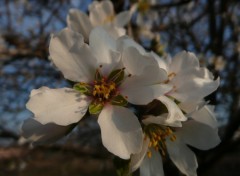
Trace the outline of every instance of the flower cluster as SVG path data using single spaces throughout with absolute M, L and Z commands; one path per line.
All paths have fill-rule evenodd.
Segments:
M 167 154 L 183 174 L 190 175 L 196 175 L 197 163 L 196 157 L 187 145 L 203 150 L 215 147 L 220 142 L 217 129 L 217 123 L 212 108 L 203 98 L 216 90 L 219 85 L 219 79 L 214 79 L 212 74 L 205 67 L 200 67 L 198 59 L 193 53 L 184 51 L 171 58 L 162 58 L 153 52 L 148 52 L 131 38 L 125 34 L 124 26 L 129 22 L 132 12 L 126 11 L 116 15 L 111 1 L 105 0 L 101 2 L 93 2 L 89 7 L 89 17 L 84 13 L 75 9 L 71 9 L 67 17 L 67 27 L 58 33 L 51 36 L 49 50 L 51 61 L 61 71 L 65 78 L 75 83 L 72 88 L 51 89 L 46 87 L 32 90 L 29 101 L 26 106 L 34 114 L 34 118 L 27 119 L 22 126 L 23 137 L 30 140 L 35 144 L 55 141 L 70 132 L 82 118 L 92 115 L 96 116 L 101 130 L 102 143 L 108 151 L 121 158 L 129 161 L 129 174 L 139 168 L 141 176 L 159 176 L 164 175 L 162 161 Z M 136 113 L 141 108 L 141 113 Z

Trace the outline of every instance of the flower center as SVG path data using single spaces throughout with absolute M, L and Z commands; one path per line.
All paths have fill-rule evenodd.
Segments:
M 176 136 L 174 135 L 173 131 L 170 127 L 162 126 L 155 124 L 150 124 L 144 128 L 145 135 L 145 139 L 148 138 L 150 139 L 149 146 L 148 144 L 149 149 L 147 153 L 147 157 L 148 155 L 149 159 L 152 155 L 150 148 L 152 148 L 156 150 L 156 151 L 160 151 L 160 154 L 165 157 L 167 149 L 166 146 L 166 138 L 170 138 L 171 141 L 175 141 L 176 140 Z
M 93 83 L 87 83 L 81 82 L 74 85 L 74 89 L 85 95 L 91 97 L 92 101 L 89 106 L 89 113 L 92 114 L 96 114 L 100 113 L 106 103 L 109 103 L 113 105 L 124 106 L 128 103 L 126 99 L 128 97 L 123 97 L 120 93 L 117 88 L 122 82 L 125 76 L 124 71 L 125 68 L 113 70 L 110 74 L 106 77 L 101 74 L 101 70 L 102 66 L 101 64 L 100 67 L 96 70 Z
M 93 89 L 92 93 L 93 97 L 99 101 L 100 102 L 109 100 L 110 98 L 117 94 L 116 88 L 116 84 L 112 81 L 108 82 L 103 78 L 102 77 L 101 81 L 94 81 Z

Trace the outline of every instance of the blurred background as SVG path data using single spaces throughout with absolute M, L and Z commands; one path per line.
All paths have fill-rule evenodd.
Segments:
M 88 13 L 88 5 L 93 1 L 89 0 L 0 0 L 0 7 L 0 176 L 66 176 L 70 175 L 75 176 L 116 175 L 111 155 L 105 150 L 101 143 L 99 128 L 96 123 L 96 119 L 90 118 L 81 121 L 71 134 L 56 143 L 33 148 L 28 144 L 19 142 L 22 122 L 33 115 L 25 107 L 31 90 L 43 86 L 54 88 L 72 86 L 63 77 L 61 73 L 52 65 L 48 58 L 48 46 L 51 33 L 59 31 L 66 26 L 66 17 L 70 8 L 76 8 Z M 199 57 L 201 65 L 211 70 L 216 78 L 220 76 L 221 84 L 217 91 L 206 97 L 210 104 L 215 105 L 215 110 L 219 125 L 219 131 L 222 141 L 220 145 L 209 151 L 199 151 L 195 149 L 199 163 L 198 175 L 203 176 L 211 176 L 215 175 L 222 176 L 240 176 L 240 101 L 239 97 L 240 91 L 240 0 L 145 0 L 139 1 L 135 0 L 113 0 L 116 13 L 130 8 L 133 3 L 138 3 L 138 8 L 126 28 L 128 34 L 148 50 L 152 50 L 162 56 L 173 55 L 182 50 L 192 51 Z M 167 160 L 164 167 L 167 176 L 181 176 L 175 167 Z

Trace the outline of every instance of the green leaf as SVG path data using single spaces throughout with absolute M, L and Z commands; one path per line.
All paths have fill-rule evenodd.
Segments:
M 85 83 L 78 83 L 74 85 L 73 88 L 73 89 L 78 91 L 82 93 L 83 94 L 90 96 L 92 91 L 92 86 L 89 85 Z
M 121 83 L 124 78 L 124 69 L 116 69 L 118 70 L 114 70 L 109 74 L 108 79 L 108 81 L 112 81 L 116 84 L 118 85 L 121 84 Z
M 111 101 L 111 103 L 112 105 L 125 106 L 129 103 L 128 102 L 122 95 L 118 95 L 114 97 L 113 97 Z
M 91 104 L 89 106 L 89 113 L 92 114 L 99 114 L 103 108 L 105 106 L 101 103 L 91 102 Z

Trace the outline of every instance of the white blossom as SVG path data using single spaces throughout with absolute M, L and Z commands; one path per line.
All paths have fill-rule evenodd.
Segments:
M 89 39 L 89 45 L 85 43 L 82 35 L 67 28 L 64 29 L 59 33 L 52 36 L 49 49 L 51 58 L 56 67 L 61 70 L 65 78 L 70 80 L 76 83 L 73 89 L 69 88 L 51 89 L 45 87 L 33 91 L 27 104 L 27 108 L 34 113 L 34 120 L 44 125 L 51 123 L 61 126 L 67 126 L 79 122 L 88 111 L 92 114 L 98 115 L 98 123 L 100 126 L 103 144 L 112 153 L 124 159 L 129 159 L 131 154 L 140 152 L 142 145 L 142 129 L 138 119 L 131 110 L 125 107 L 128 102 L 142 105 L 147 103 L 171 90 L 171 86 L 158 84 L 167 78 L 165 71 L 159 68 L 154 58 L 140 53 L 144 52 L 134 47 L 135 45 L 131 44 L 129 39 L 125 37 L 121 38 L 117 41 L 109 35 L 104 29 L 99 27 L 92 30 Z M 142 65 L 146 63 L 146 66 Z
M 105 0 L 100 2 L 96 1 L 93 1 L 93 3 L 89 5 L 89 16 L 83 12 L 77 9 L 70 9 L 67 17 L 67 21 L 68 27 L 72 29 L 73 31 L 81 33 L 84 37 L 84 40 L 88 41 L 89 35 L 91 31 L 94 27 L 101 26 L 105 28 L 108 32 L 110 34 L 114 37 L 116 38 L 125 34 L 126 31 L 123 27 L 130 21 L 131 17 L 131 12 L 129 11 L 125 11 L 118 13 L 120 14 L 115 14 L 113 5 L 111 1 L 109 0 Z

